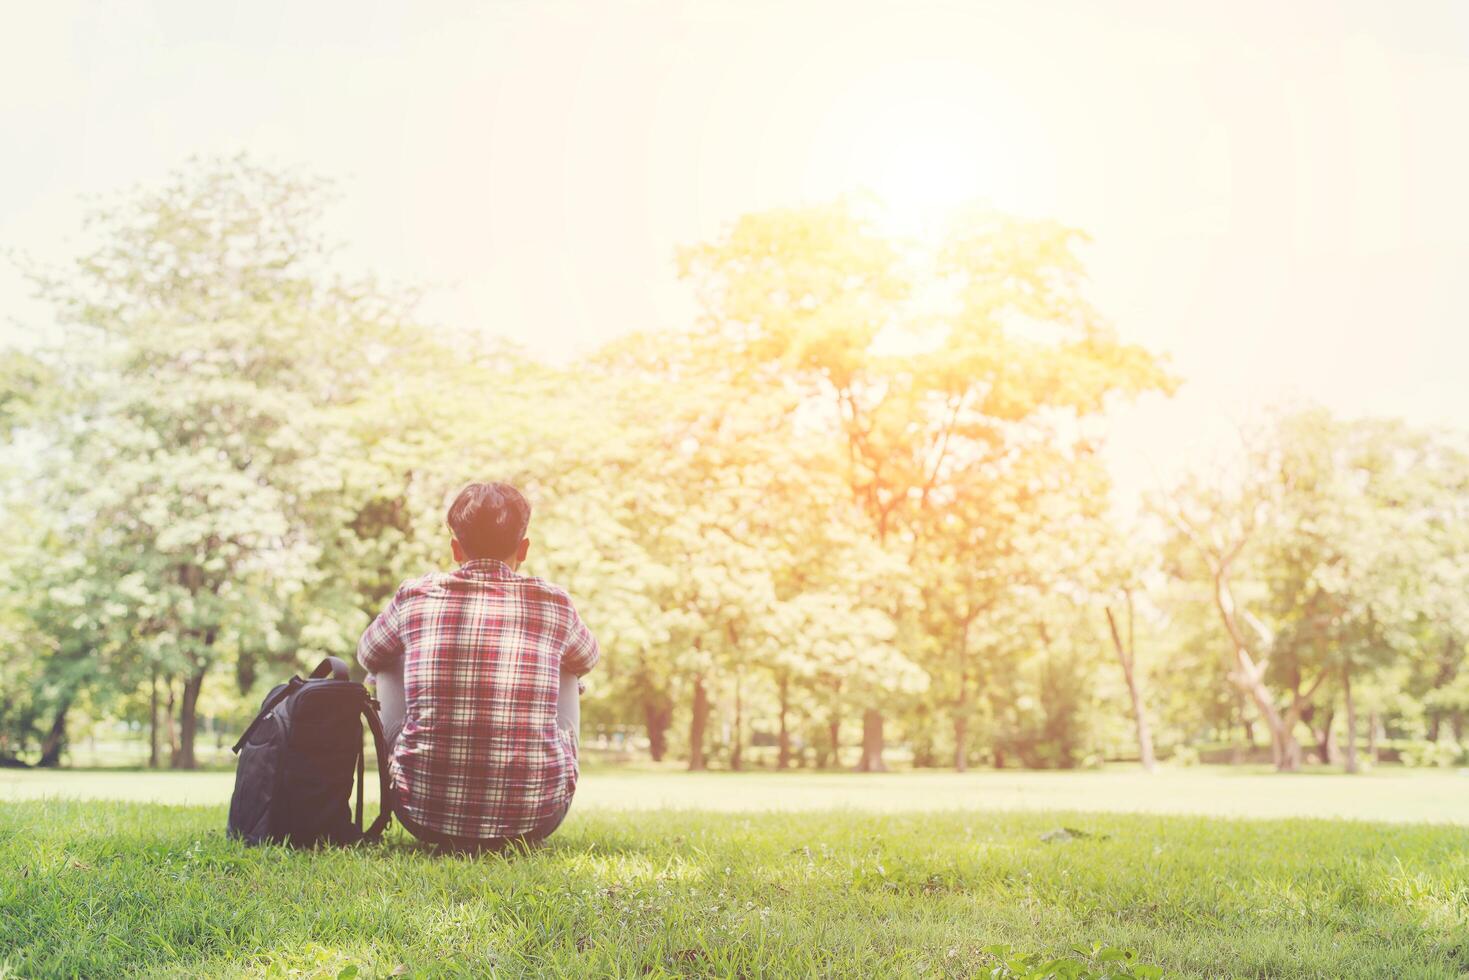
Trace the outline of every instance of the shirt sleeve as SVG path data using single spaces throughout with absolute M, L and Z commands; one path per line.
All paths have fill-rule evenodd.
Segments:
M 567 645 L 562 657 L 562 672 L 570 672 L 580 677 L 591 671 L 600 658 L 600 651 L 597 641 L 574 608 L 567 606 L 571 621 Z
M 357 648 L 357 658 L 360 665 L 370 673 L 375 673 L 392 665 L 400 659 L 404 651 L 400 628 L 399 600 L 402 594 L 401 588 L 381 614 L 376 617 L 361 636 Z

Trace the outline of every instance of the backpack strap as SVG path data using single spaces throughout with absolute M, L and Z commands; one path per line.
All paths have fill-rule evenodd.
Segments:
M 276 705 L 293 692 L 304 682 L 298 677 L 293 677 L 272 697 L 268 698 L 253 721 L 246 729 L 240 738 L 232 747 L 232 752 L 238 754 L 256 729 Z
M 373 824 L 362 833 L 362 839 L 372 841 L 379 840 L 391 821 L 393 806 L 389 752 L 376 701 L 370 697 L 365 700 L 362 709 L 362 715 L 366 720 L 374 740 L 380 786 L 380 811 Z M 362 798 L 365 769 L 365 752 L 359 749 L 358 766 L 357 827 L 362 827 Z
M 365 765 L 365 751 L 360 741 L 356 756 L 356 801 L 354 825 L 360 837 L 363 836 L 364 787 Z
M 310 679 L 323 679 L 330 676 L 332 679 L 344 681 L 349 679 L 349 672 L 348 665 L 341 658 L 330 656 L 324 659 L 312 672 L 309 676 Z

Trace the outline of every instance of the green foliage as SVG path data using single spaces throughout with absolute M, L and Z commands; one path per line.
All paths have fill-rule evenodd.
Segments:
M 956 765 L 966 764 L 969 729 L 983 712 L 977 695 L 983 677 L 993 712 L 1014 714 L 1014 694 L 996 706 L 995 688 L 1021 685 L 1016 663 L 1051 640 L 1017 624 L 1045 622 L 1037 600 L 1058 581 L 1075 573 L 1074 516 L 1099 514 L 1107 483 L 1077 422 L 1122 397 L 1172 385 L 1156 357 L 1120 343 L 1083 296 L 1075 230 L 977 212 L 960 217 L 940 247 L 926 252 L 883 238 L 859 201 L 842 201 L 829 206 L 745 215 L 716 242 L 685 250 L 682 268 L 705 302 L 705 339 L 735 381 L 793 388 L 805 395 L 805 424 L 823 432 L 837 455 L 839 473 L 878 547 L 906 561 L 901 573 L 910 595 L 894 594 L 891 608 L 905 654 L 929 675 L 926 708 L 942 706 L 953 727 Z M 863 766 L 879 765 L 865 736 Z M 881 691 L 867 692 L 868 706 L 888 700 Z M 1057 760 L 1066 765 L 1074 751 L 1066 745 Z M 1068 698 L 1052 684 L 1047 693 Z
M 45 365 L 31 354 L 17 350 L 0 350 L 0 438 L 7 439 L 37 411 L 41 400 L 54 381 Z
M 1399 757 L 1402 764 L 1410 768 L 1427 767 L 1450 768 L 1469 763 L 1469 751 L 1453 741 L 1436 741 L 1417 740 L 1398 744 Z
M 860 718 L 863 768 L 881 768 L 883 730 L 919 765 L 1077 767 L 1136 751 L 1136 719 L 1152 718 L 1163 755 L 1201 740 L 1329 745 L 1344 741 L 1348 688 L 1359 734 L 1438 741 L 1463 728 L 1469 707 L 1468 455 L 1457 436 L 1309 411 L 1276 413 L 1251 437 L 1238 474 L 1192 473 L 1162 509 L 1173 523 L 1120 520 L 1099 446 L 1108 407 L 1176 384 L 1160 357 L 1123 341 L 1087 299 L 1076 229 L 985 212 L 959 214 L 939 242 L 906 242 L 883 232 L 869 201 L 851 200 L 747 215 L 679 260 L 705 311 L 689 331 L 632 335 L 563 368 L 535 363 L 475 332 L 419 324 L 411 297 L 338 271 L 319 227 L 331 193 L 323 182 L 237 159 L 206 161 L 98 207 L 76 262 L 35 276 L 64 329 L 56 344 L 0 351 L 0 651 L 0 683 L 15 693 L 0 706 L 0 757 L 60 759 L 72 717 L 138 722 L 185 767 L 199 714 L 238 724 L 266 684 L 324 654 L 350 655 L 360 630 L 404 578 L 448 562 L 442 514 L 448 497 L 469 478 L 506 478 L 524 487 L 535 506 L 529 569 L 569 587 L 607 651 L 584 708 L 589 725 L 646 731 L 653 755 L 688 754 L 695 765 L 748 765 L 756 737 L 779 745 L 762 763 L 844 765 Z M 1126 684 L 1105 623 L 1124 598 L 1139 626 Z M 1224 584 L 1252 659 L 1246 670 L 1218 609 L 1214 572 L 1227 552 Z
M 1417 734 L 1426 708 L 1436 740 L 1442 720 L 1463 724 L 1455 687 L 1465 647 L 1464 556 L 1469 545 L 1469 517 L 1464 490 L 1469 484 L 1469 453 L 1457 433 L 1414 430 L 1398 422 L 1336 419 L 1319 409 L 1278 412 L 1248 436 L 1234 472 L 1196 473 L 1163 506 L 1177 529 L 1168 560 L 1175 579 L 1193 588 L 1179 597 L 1194 604 L 1193 622 L 1202 624 L 1198 607 L 1210 603 L 1218 614 L 1213 633 L 1230 663 L 1228 676 L 1265 714 L 1282 768 L 1299 765 L 1301 728 L 1320 724 L 1319 738 L 1329 742 L 1337 708 L 1363 732 L 1353 686 L 1368 713 L 1393 716 L 1398 734 Z M 1343 751 L 1349 766 L 1353 760 L 1351 744 Z
M 1001 945 L 986 947 L 984 952 L 991 957 L 995 966 L 985 974 L 995 980 L 1156 980 L 1164 975 L 1161 968 L 1138 962 L 1136 952 L 1095 944 L 1090 949 L 1074 951 L 1081 958 L 1067 957 L 1055 959 Z
M 343 653 L 362 614 L 333 605 L 318 584 L 346 568 L 322 566 L 322 552 L 354 498 L 339 461 L 361 452 L 340 420 L 367 397 L 384 360 L 402 347 L 397 310 L 372 287 L 336 280 L 320 270 L 326 246 L 316 237 L 314 185 L 239 161 L 220 161 L 191 169 L 155 190 L 143 190 L 93 215 L 99 244 L 68 272 L 42 275 L 37 283 L 58 309 L 67 332 L 60 346 L 35 353 L 53 374 L 57 393 L 33 422 L 34 434 L 50 445 L 31 491 L 45 532 L 65 551 L 33 563 L 26 615 L 82 673 L 124 692 L 147 676 L 181 679 L 179 765 L 193 765 L 194 718 L 205 676 L 222 661 L 237 661 L 245 678 L 253 658 L 305 658 L 320 650 Z M 363 539 L 381 529 L 361 527 Z

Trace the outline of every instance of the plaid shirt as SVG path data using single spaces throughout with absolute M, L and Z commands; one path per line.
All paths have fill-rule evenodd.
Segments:
M 362 636 L 357 659 L 369 672 L 384 669 L 403 659 L 407 715 L 390 763 L 397 803 L 416 824 L 445 835 L 478 840 L 524 834 L 569 803 L 578 776 L 576 736 L 557 727 L 555 714 L 562 671 L 585 675 L 599 659 L 599 647 L 564 591 L 542 579 L 519 575 L 502 561 L 476 558 L 449 573 L 434 573 L 406 582 Z

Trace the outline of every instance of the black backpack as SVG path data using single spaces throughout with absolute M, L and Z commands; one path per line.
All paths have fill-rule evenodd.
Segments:
M 296 677 L 270 691 L 256 717 L 232 749 L 239 757 L 226 834 L 251 844 L 274 842 L 307 849 L 323 843 L 348 844 L 379 839 L 392 817 L 387 748 L 376 702 L 363 685 L 349 680 L 346 663 L 333 656 L 323 661 L 306 680 Z M 380 814 L 370 827 L 363 829 L 363 789 L 365 770 L 362 724 L 365 717 L 375 742 L 381 789 Z M 355 823 L 349 807 L 355 768 L 356 790 Z

